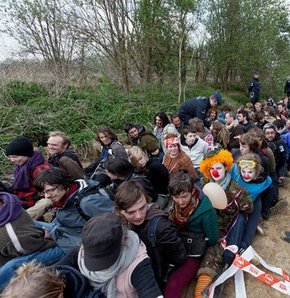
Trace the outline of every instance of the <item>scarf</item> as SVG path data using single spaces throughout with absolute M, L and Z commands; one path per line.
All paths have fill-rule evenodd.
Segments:
M 59 201 L 53 203 L 53 207 L 58 208 L 63 208 L 63 207 L 71 195 L 77 191 L 79 187 L 78 183 L 75 182 L 71 184 L 68 189 L 67 192 L 63 198 Z
M 232 179 L 230 174 L 228 173 L 226 173 L 224 178 L 220 184 L 219 184 L 223 189 L 225 192 L 231 180 Z M 216 183 L 212 178 L 211 180 L 212 182 Z
M 0 192 L 0 200 L 3 204 L 0 208 L 0 226 L 3 226 L 8 223 L 15 220 L 16 219 L 20 216 L 22 212 L 22 208 L 17 196 L 3 192 Z
M 196 209 L 199 203 L 199 191 L 195 188 L 192 193 L 192 198 L 190 202 L 184 207 L 183 208 L 181 207 L 174 201 L 173 205 L 173 209 L 170 217 L 173 222 L 180 228 L 185 227 L 187 224 L 191 215 L 193 214 Z
M 126 242 L 121 249 L 120 255 L 115 263 L 107 269 L 99 271 L 90 271 L 85 267 L 84 260 L 84 251 L 82 245 L 80 249 L 78 255 L 78 265 L 81 273 L 88 278 L 91 284 L 95 290 L 101 290 L 107 298 L 114 298 L 116 295 L 116 277 L 128 268 L 129 265 L 135 260 L 137 256 L 140 243 L 139 238 L 135 232 L 128 230 L 126 237 Z
M 27 160 L 24 165 L 17 165 L 14 171 L 14 181 L 11 187 L 15 190 L 28 190 L 30 187 L 30 183 L 31 174 L 36 168 L 38 166 L 44 163 L 44 161 L 45 161 L 43 156 L 40 152 L 36 151 L 35 151 L 32 157 Z

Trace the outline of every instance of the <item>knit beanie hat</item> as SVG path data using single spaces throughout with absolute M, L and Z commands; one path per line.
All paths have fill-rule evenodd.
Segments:
M 18 137 L 10 142 L 7 146 L 6 149 L 6 156 L 13 155 L 19 156 L 23 156 L 32 157 L 34 153 L 33 146 L 30 140 L 26 138 L 21 136 L 22 137 Z

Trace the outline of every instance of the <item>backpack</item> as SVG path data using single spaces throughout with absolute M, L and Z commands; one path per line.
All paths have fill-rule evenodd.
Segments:
M 83 198 L 92 195 L 94 196 L 98 193 L 102 195 L 102 196 L 106 196 L 113 201 L 114 199 L 114 195 L 105 189 L 101 188 L 101 184 L 99 182 L 91 180 L 85 180 L 79 179 L 81 180 L 76 180 L 79 182 L 82 189 L 78 192 L 74 198 L 74 205 L 81 217 L 85 219 L 86 221 L 90 219 L 91 217 L 85 214 L 80 206 L 80 203 Z M 87 183 L 86 184 L 86 185 L 83 184 Z

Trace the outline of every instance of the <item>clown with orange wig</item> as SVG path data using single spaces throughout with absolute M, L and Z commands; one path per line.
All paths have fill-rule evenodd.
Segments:
M 218 219 L 219 237 L 220 242 L 216 245 L 213 246 L 208 249 L 200 267 L 197 276 L 198 278 L 195 291 L 195 298 L 202 297 L 201 293 L 216 275 L 219 274 L 222 269 L 227 262 L 224 258 L 224 247 L 220 244 L 231 245 L 237 243 L 227 243 L 227 235 L 236 223 L 240 213 L 244 213 L 246 215 L 252 212 L 253 203 L 246 189 L 241 186 L 231 178 L 230 172 L 233 164 L 233 158 L 230 152 L 224 149 L 212 151 L 200 162 L 200 171 L 203 175 L 205 181 L 219 184 L 225 192 L 227 197 L 227 207 L 222 210 L 217 210 Z

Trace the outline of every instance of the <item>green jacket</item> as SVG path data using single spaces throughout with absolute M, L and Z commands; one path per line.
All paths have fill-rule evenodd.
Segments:
M 203 195 L 199 204 L 196 210 L 191 216 L 188 223 L 188 228 L 191 232 L 198 233 L 204 233 L 206 238 L 208 238 L 208 245 L 212 245 L 217 243 L 218 241 L 218 231 L 217 216 L 216 211 L 212 206 L 212 205 L 207 196 Z

